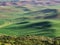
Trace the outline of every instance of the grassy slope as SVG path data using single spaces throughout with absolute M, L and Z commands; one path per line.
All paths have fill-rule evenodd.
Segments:
M 7 17 L 8 20 L 4 20 L 6 23 L 4 23 L 4 24 L 0 25 L 1 28 L 0 28 L 0 34 L 7 34 L 7 35 L 16 35 L 16 36 L 19 36 L 19 35 L 27 35 L 28 34 L 28 35 L 45 35 L 45 36 L 51 36 L 52 35 L 52 32 L 50 32 L 51 34 L 49 34 L 49 32 L 46 31 L 40 31 L 40 29 L 36 29 L 36 28 L 24 28 L 22 29 L 22 28 L 11 28 L 11 27 L 22 27 L 22 26 L 25 26 L 28 25 L 28 24 L 19 24 L 18 25 L 13 23 L 13 24 L 8 24 L 11 23 L 10 21 L 7 21 L 11 19 L 11 20 L 16 18 L 22 17 L 23 15 L 20 15 L 24 13 L 24 11 L 21 10 L 20 8 L 14 8 L 14 7 L 10 7 L 8 8 L 8 11 L 6 9 L 7 7 L 5 7 L 5 12 L 4 11 L 0 12 L 0 16 L 2 14 L 2 15 L 7 15 L 8 16 L 9 15 L 9 17 Z M 54 19 L 52 20 L 51 18 L 50 20 L 46 20 L 52 22 L 53 25 L 52 28 L 56 30 L 54 30 L 54 33 L 53 32 L 54 36 L 60 36 L 59 34 L 60 34 L 60 25 L 59 24 L 60 24 L 60 20 L 56 20 Z M 37 22 L 45 21 L 45 20 L 41 20 L 39 19 L 37 20 L 35 19 L 35 20 L 28 20 L 29 24 L 31 24 Z M 12 10 L 12 9 L 15 9 L 15 10 Z M 11 9 L 13 12 L 11 12 Z M 37 11 L 34 9 L 35 11 Z M 18 11 L 17 13 L 16 11 Z M 3 20 L 3 19 L 0 19 Z M 10 17 L 10 19 L 9 18 Z M 10 22 L 8 23 L 8 22 Z M 1 10 L 1 9 L 0 9 Z M 16 11 L 15 11 L 16 10 Z M 9 12 L 8 12 L 9 11 Z M 7 13 L 8 12 L 8 13 Z M 30 14 L 29 14 L 30 15 Z M 19 20 L 20 21 L 20 20 Z M 2 27 L 1 27 L 2 26 Z
M 52 36 L 54 34 L 56 36 L 60 36 L 59 33 L 60 35 L 60 27 L 59 29 L 60 25 L 59 26 L 60 22 L 59 24 L 60 21 L 58 20 L 50 20 L 53 24 L 52 28 L 56 30 L 54 30 L 54 33 L 53 33 L 49 31 L 40 31 L 40 29 L 32 28 L 23 28 L 25 29 L 19 28 L 10 28 L 13 27 L 21 27 L 25 25 L 29 25 L 27 24 L 22 25 L 24 24 L 16 25 L 15 23 L 14 25 L 6 26 L 8 28 L 1 28 L 0 31 L 1 35 L 2 34 L 15 35 L 17 36 L 22 35 L 28 35 L 26 34 L 31 35 L 39 35 Z M 51 33 L 53 34 L 49 34 L 49 32 Z M 34 24 L 36 21 L 35 19 Z M 33 22 L 34 21 L 30 22 L 33 23 Z M 40 20 L 39 21 L 40 23 Z M 43 21 L 44 21 L 44 20 L 43 19 Z

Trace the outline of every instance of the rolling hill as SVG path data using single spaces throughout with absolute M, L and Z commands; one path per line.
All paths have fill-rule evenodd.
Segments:
M 43 7 L 44 8 L 40 7 L 35 7 L 31 8 L 25 7 L 21 8 L 23 7 L 16 7 L 10 6 L 12 7 L 7 6 L 5 7 L 0 7 L 0 22 L 2 22 L 0 26 L 0 34 L 3 34 L 16 36 L 29 35 L 40 35 L 38 36 L 42 35 L 43 36 L 56 37 L 60 36 L 60 19 L 59 21 L 60 18 L 57 18 L 60 16 L 59 7 L 58 9 L 54 8 L 53 10 L 53 7 L 49 8 L 51 7 L 47 8 Z

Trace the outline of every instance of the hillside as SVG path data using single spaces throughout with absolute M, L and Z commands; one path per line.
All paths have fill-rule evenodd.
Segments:
M 1 7 L 0 8 L 0 34 L 12 35 L 11 36 L 13 35 L 14 36 L 30 35 L 35 35 L 44 36 L 55 37 L 59 37 L 60 35 L 60 19 L 59 21 L 60 17 L 59 19 L 60 13 L 59 8 L 49 7 L 48 8 L 44 6 L 45 7 L 35 7 L 31 8 L 27 7 L 23 7 L 17 6 L 18 7 L 14 6 L 16 7 L 10 6 L 11 7 L 7 6 L 3 7 L 5 6 Z M 59 7 L 59 6 L 58 5 L 58 7 Z M 7 32 L 8 32 L 8 33 L 7 34 Z

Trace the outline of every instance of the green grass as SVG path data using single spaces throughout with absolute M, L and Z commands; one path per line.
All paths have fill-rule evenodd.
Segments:
M 37 16 L 38 15 L 39 16 L 39 15 L 42 16 L 43 15 L 43 16 L 46 16 L 46 14 L 43 13 L 40 13 L 40 14 L 37 13 L 37 14 L 36 13 L 35 14 L 27 14 L 27 15 L 25 13 L 29 13 L 24 11 L 24 10 L 22 10 L 21 8 L 15 8 L 15 7 L 4 7 L 5 10 L 0 9 L 1 10 L 0 15 L 6 16 L 6 18 L 3 17 L 0 19 L 0 24 L 2 24 L 2 25 L 0 25 L 1 26 L 4 25 L 4 23 L 7 23 L 7 25 L 6 26 L 4 26 L 2 28 L 0 28 L 0 34 L 12 35 L 11 36 L 22 36 L 22 35 L 43 35 L 43 36 L 51 36 L 54 37 L 54 36 L 57 37 L 57 36 L 60 36 L 60 20 L 57 19 L 47 19 L 47 20 L 44 19 L 31 19 L 34 18 L 34 16 Z M 43 22 L 43 21 L 48 21 L 52 23 L 52 27 L 51 28 L 54 29 L 54 33 L 53 30 L 51 31 L 48 30 L 48 31 L 44 31 L 40 29 L 36 29 L 36 28 L 21 28 L 22 27 L 30 24 L 33 24 L 33 23 Z M 29 20 L 20 20 L 20 19 L 19 20 L 16 20 L 17 18 L 21 18 L 21 17 L 28 17 L 28 18 L 31 18 Z M 38 11 L 39 7 L 37 8 L 36 6 L 35 8 L 29 8 L 31 10 L 31 12 Z M 17 22 L 28 21 L 29 23 L 26 24 L 16 24 Z M 8 25 L 8 23 L 7 22 L 13 23 L 12 24 Z M 50 13 L 47 14 L 52 15 L 53 13 L 50 14 Z M 14 11 L 10 11 L 14 9 Z M 16 27 L 19 27 L 19 28 L 16 28 Z M 45 9 L 45 7 L 43 9 Z M 50 8 L 49 6 L 48 8 Z M 16 11 L 18 11 L 17 13 Z M 8 12 L 7 9 L 8 9 Z M 39 9 L 42 10 L 42 9 Z M 33 18 L 32 15 L 33 15 Z M 34 9 L 32 10 L 32 9 Z M 16 21 L 14 22 L 14 21 Z M 1 23 L 1 22 L 3 22 Z M 41 8 L 41 7 L 40 7 Z M 47 7 L 46 7 L 47 8 Z M 10 10 L 9 10 L 10 9 Z M 35 10 L 36 9 L 36 10 Z
M 57 36 L 55 37 L 60 36 L 59 33 L 60 35 L 60 27 L 59 29 L 60 25 L 59 26 L 60 22 L 59 20 L 40 20 L 42 21 L 38 20 L 39 21 L 35 20 L 35 21 L 31 22 L 33 21 L 30 22 L 33 23 L 45 21 L 50 21 L 53 25 L 52 24 L 52 29 L 55 29 L 53 33 L 50 31 L 42 31 L 41 29 L 31 28 L 22 28 L 24 29 L 20 28 L 11 28 L 14 27 L 22 27 L 27 25 L 29 24 L 18 24 L 20 25 L 13 24 L 0 29 L 0 33 L 2 34 L 11 35 L 17 36 L 28 35 L 39 35 L 48 36 L 52 36 L 54 33 L 54 36 Z M 50 33 L 50 34 L 49 35 L 49 33 Z

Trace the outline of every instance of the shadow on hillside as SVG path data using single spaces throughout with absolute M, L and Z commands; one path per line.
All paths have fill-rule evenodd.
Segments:
M 24 29 L 32 29 L 30 30 L 34 29 L 37 30 L 35 36 L 36 35 L 43 35 L 44 36 L 55 37 L 54 33 L 55 31 L 55 29 L 52 29 L 52 25 L 54 25 L 52 23 L 48 21 L 43 21 L 45 22 L 39 22 L 26 25 L 22 26 L 18 27 L 20 26 L 15 27 L 17 26 L 8 28 L 11 29 L 17 30 Z M 29 22 L 23 22 L 21 23 L 17 23 L 20 24 L 25 24 Z M 35 33 L 36 32 L 33 32 L 31 33 Z M 28 34 L 27 33 L 27 35 L 28 35 Z M 32 35 L 33 35 L 34 34 L 32 34 Z
M 45 22 L 41 22 L 30 24 L 25 26 L 25 28 L 34 28 L 38 29 L 49 28 L 52 26 L 50 22 L 46 21 Z
M 47 13 L 52 12 L 52 14 L 48 16 L 45 16 L 44 19 L 50 19 L 57 18 L 58 14 L 58 13 L 57 9 L 46 9 L 41 11 L 44 13 Z
M 15 8 L 20 8 L 24 11 L 32 11 L 26 7 L 19 6 L 15 6 Z
M 44 9 L 46 10 L 42 10 L 41 12 L 46 13 L 53 12 L 57 12 L 57 10 L 55 9 Z
M 55 31 L 55 29 L 52 29 L 52 25 L 54 25 L 52 23 L 48 21 L 43 21 L 45 22 L 40 22 L 28 25 L 23 28 L 36 28 L 34 29 L 38 30 L 36 35 L 42 35 L 51 37 L 55 37 L 54 33 Z

